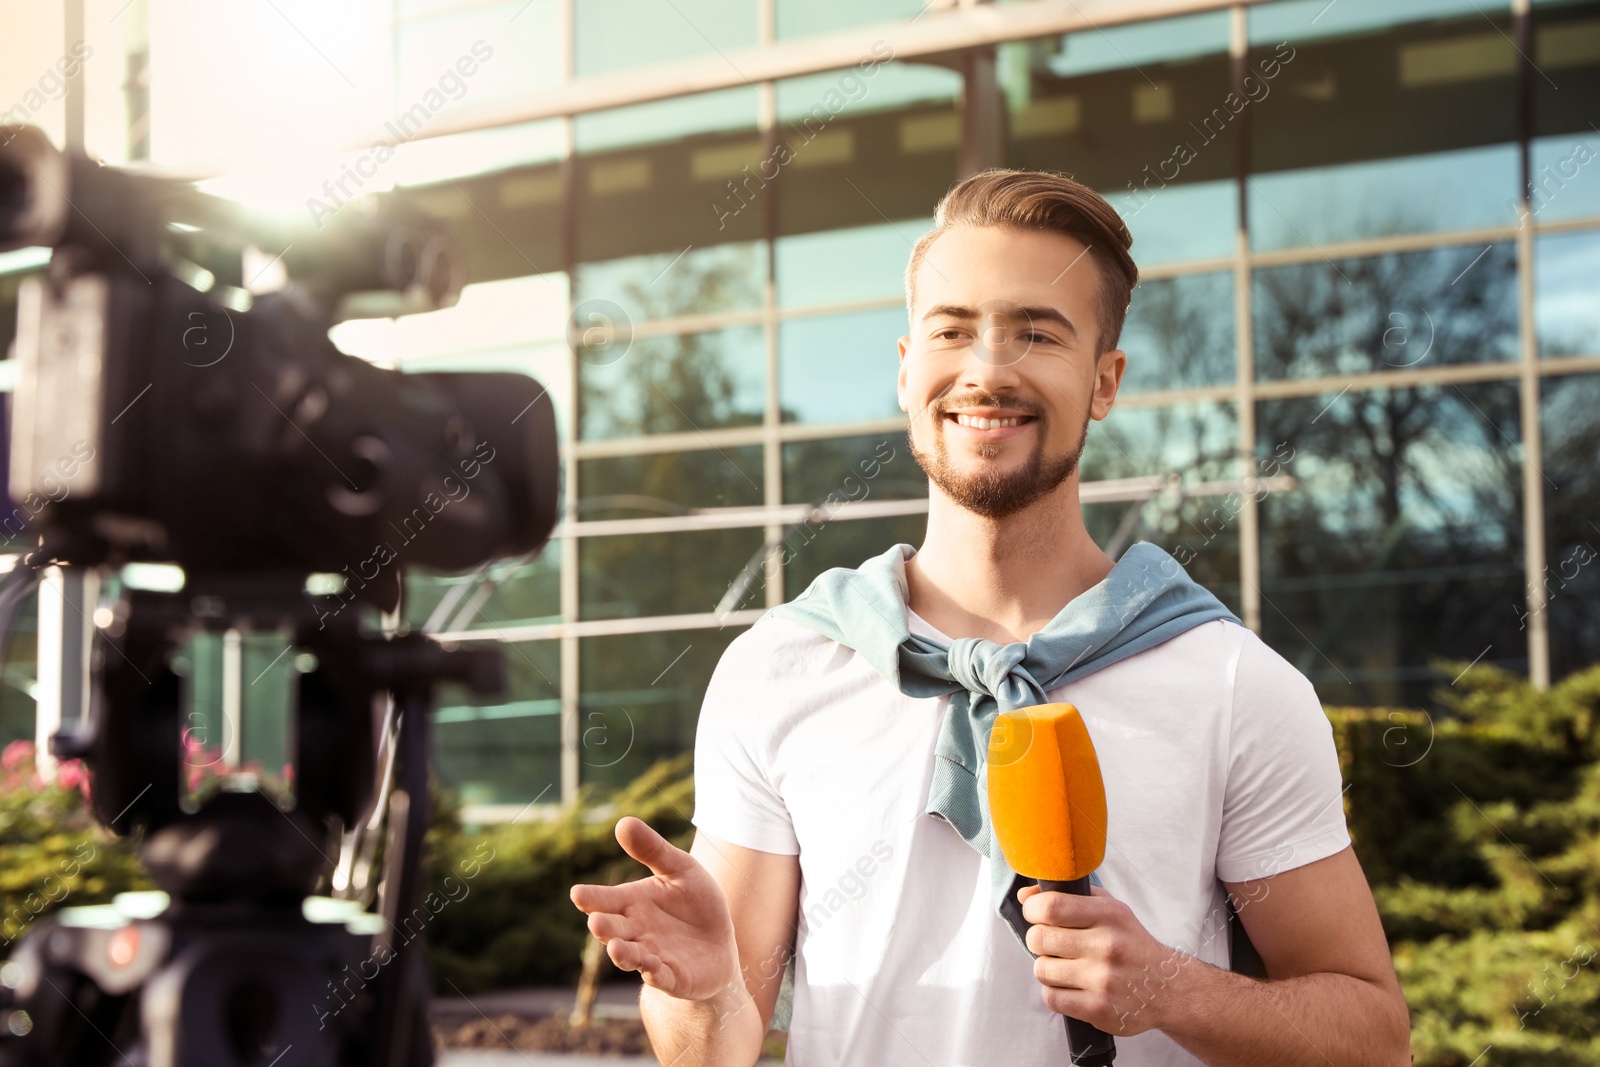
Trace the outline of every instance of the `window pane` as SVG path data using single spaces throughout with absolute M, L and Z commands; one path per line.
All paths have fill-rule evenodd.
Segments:
M 395 35 L 396 99 L 438 110 L 441 100 L 463 100 L 473 107 L 524 96 L 560 84 L 562 36 L 549 31 L 558 16 L 559 0 L 508 0 L 504 3 L 469 7 L 405 21 L 398 26 Z M 401 109 L 398 118 L 403 119 L 409 114 Z
M 561 541 L 553 540 L 533 561 L 501 560 L 490 567 L 484 580 L 475 580 L 471 574 L 439 576 L 408 569 L 405 576 L 404 620 L 409 627 L 420 628 L 433 619 L 435 631 L 482 630 L 493 634 L 503 627 L 552 622 L 559 620 L 559 582 Z M 451 603 L 437 619 L 433 618 L 447 595 Z
M 774 174 L 759 130 L 756 88 L 745 86 L 576 116 L 574 134 L 579 152 L 575 175 L 577 260 L 591 262 L 664 252 L 668 261 L 691 250 L 760 238 L 765 232 L 765 211 L 741 208 L 746 198 L 754 199 Z
M 1129 358 L 1120 391 L 1127 393 L 1226 384 L 1234 380 L 1235 352 L 1233 274 L 1221 272 L 1141 282 L 1134 293 L 1119 345 Z
M 392 167 L 395 185 L 414 186 L 559 160 L 565 146 L 561 119 L 552 119 L 413 140 L 398 147 Z M 504 185 L 503 199 L 511 205 L 558 202 L 562 191 L 559 171 L 552 167 L 525 174 Z
M 37 591 L 27 596 L 18 607 L 12 623 L 5 651 L 3 684 L 0 684 L 0 749 L 14 740 L 34 741 L 37 709 L 34 696 L 37 676 Z M 13 551 L 33 547 L 21 545 L 20 539 L 8 539 L 4 543 Z
M 619 354 L 615 345 L 579 350 L 580 436 L 591 439 L 759 424 L 764 408 L 766 359 L 763 333 L 759 327 L 736 327 L 717 331 L 633 339 Z
M 792 601 L 822 572 L 833 567 L 853 568 L 897 544 L 921 545 L 926 530 L 926 515 L 912 515 L 892 518 L 846 521 L 823 521 L 789 530 L 782 547 L 786 597 Z
M 1228 13 L 1211 13 L 1001 45 L 996 64 L 1009 111 L 1007 157 L 1009 165 L 1067 172 L 1112 198 L 1135 235 L 1134 251 L 1141 264 L 1228 255 L 1233 251 L 1237 220 L 1236 176 L 1238 124 L 1234 120 L 1246 104 L 1229 109 Z
M 660 319 L 687 315 L 760 308 L 765 274 L 765 249 L 761 243 L 747 242 L 674 253 L 662 253 L 579 265 L 574 273 L 575 304 L 580 330 L 593 325 L 625 327 Z M 593 312 L 609 312 L 608 318 L 621 315 L 615 324 L 590 318 Z
M 1137 541 L 1149 541 L 1170 553 L 1194 580 L 1209 590 L 1238 615 L 1242 610 L 1239 558 L 1240 514 L 1244 506 L 1241 494 L 1204 497 L 1174 497 L 1166 493 L 1144 502 L 1094 503 L 1083 505 L 1086 528 L 1099 546 L 1117 558 Z
M 1059 39 L 1059 50 L 1050 59 L 1050 70 L 1060 77 L 1071 77 L 1111 70 L 1123 70 L 1208 55 L 1227 48 L 1230 16 L 1224 10 L 1162 20 L 1116 26 L 1108 29 L 1070 34 Z
M 784 421 L 827 424 L 900 416 L 896 392 L 898 365 L 897 341 L 906 331 L 906 311 L 899 305 L 885 309 L 833 316 L 806 317 L 783 322 L 779 327 L 780 397 Z
M 809 36 L 860 25 L 873 25 L 900 19 L 915 19 L 927 9 L 926 0 L 804 0 L 775 0 L 776 36 L 781 39 Z
M 692 508 L 759 506 L 762 502 L 763 463 L 761 446 L 706 451 L 646 454 L 585 460 L 579 463 L 580 517 L 585 521 L 685 514 Z
M 734 130 L 755 130 L 758 98 L 754 87 L 741 86 L 691 95 L 670 97 L 635 105 L 577 115 L 574 119 L 574 145 L 580 153 L 594 153 L 624 146 L 643 145 L 695 135 Z M 618 162 L 618 166 L 598 168 L 589 180 L 599 193 L 633 186 L 646 179 L 639 177 L 641 169 L 647 177 L 651 168 L 635 164 L 633 160 L 654 158 L 669 161 L 675 157 L 664 155 L 652 157 L 638 156 Z M 725 177 L 739 174 L 737 165 Z
M 1515 146 L 1504 145 L 1405 158 L 1257 175 L 1248 180 L 1251 244 L 1257 250 L 1307 246 L 1386 235 L 1509 225 L 1515 222 L 1519 171 Z M 1417 197 L 1417 189 L 1428 189 L 1427 198 Z
M 1324 376 L 1517 359 L 1517 318 L 1514 247 L 1510 242 L 1490 246 L 1474 245 L 1328 262 L 1317 262 L 1258 270 L 1254 276 L 1255 361 L 1257 377 L 1265 379 Z
M 1238 472 L 1237 422 L 1231 402 L 1199 402 L 1154 408 L 1115 408 L 1104 421 L 1090 423 L 1087 443 L 1081 461 L 1081 478 L 1084 483 L 1104 479 L 1177 474 L 1189 481 L 1234 477 Z
M 730 627 L 724 629 L 593 637 L 580 640 L 582 691 L 580 702 L 580 782 L 596 789 L 601 797 L 630 783 L 657 761 L 692 751 L 696 724 L 707 683 L 725 648 L 744 628 Z
M 1576 375 L 1545 379 L 1541 384 L 1546 568 L 1544 581 L 1553 680 L 1600 662 L 1600 521 L 1600 468 L 1594 461 L 1600 453 L 1600 422 L 1594 415 L 1600 408 L 1600 375 Z
M 777 300 L 779 307 L 792 308 L 904 296 L 904 275 L 913 243 L 933 226 L 931 216 L 849 229 L 778 238 L 775 251 Z
M 761 528 L 584 538 L 580 542 L 580 614 L 583 619 L 593 619 L 703 613 L 714 611 L 736 576 L 765 542 Z
M 1538 7 L 1534 14 L 1533 73 L 1529 82 L 1533 97 L 1532 175 L 1535 187 L 1535 210 L 1544 219 L 1600 214 L 1600 165 L 1595 161 L 1600 145 L 1592 101 L 1600 98 L 1600 1 L 1584 0 Z
M 922 218 L 955 181 L 959 128 L 954 101 L 962 80 L 952 71 L 898 63 L 880 63 L 864 49 L 863 63 L 843 71 L 776 82 L 781 116 L 777 135 L 788 150 L 779 178 L 778 233 L 784 235 L 886 224 L 899 233 L 907 256 L 921 230 L 891 220 Z
M 1249 220 L 1252 247 L 1260 249 L 1300 246 L 1386 234 L 1504 225 L 1516 220 L 1508 206 L 1518 196 L 1519 168 L 1515 146 L 1516 55 L 1507 6 L 1486 8 L 1466 2 L 1394 5 L 1360 1 L 1333 5 L 1309 3 L 1263 5 L 1249 10 L 1252 68 L 1280 71 L 1270 96 L 1254 111 L 1250 143 Z
M 1404 4 L 1395 4 L 1387 0 L 1343 0 L 1335 5 L 1323 0 L 1288 0 L 1248 8 L 1248 31 L 1250 44 L 1309 41 L 1329 37 L 1346 37 L 1409 23 L 1431 23 L 1477 13 L 1503 14 L 1509 6 L 1505 0 L 1484 3 L 1479 0 L 1409 0 Z
M 1264 462 L 1277 451 L 1299 487 L 1274 493 L 1261 503 L 1263 638 L 1313 681 L 1325 703 L 1428 707 L 1441 678 L 1435 659 L 1474 660 L 1526 671 L 1526 639 L 1519 615 L 1523 596 L 1520 421 L 1516 384 L 1487 383 L 1339 394 L 1265 402 L 1258 405 L 1258 457 Z
M 1556 136 L 1532 141 L 1531 148 L 1532 185 L 1529 206 L 1537 221 L 1543 222 L 1600 215 L 1600 166 L 1595 163 L 1600 157 L 1600 137 L 1593 134 L 1586 137 L 1577 135 Z
M 524 167 L 513 171 L 449 178 L 436 184 L 413 186 L 400 191 L 400 200 L 449 223 L 463 247 L 469 283 L 533 275 L 560 277 L 563 206 L 561 168 L 557 165 Z M 459 158 L 466 164 L 473 158 L 464 151 Z
M 756 45 L 757 41 L 757 0 L 697 0 L 693 3 L 661 3 L 656 0 L 583 0 L 573 4 L 575 68 L 579 78 L 633 68 L 653 66 L 673 61 Z M 540 23 L 548 34 L 557 23 L 550 17 Z
M 15 339 L 17 320 L 17 303 L 19 290 L 23 282 L 30 277 L 41 277 L 43 272 L 29 270 L 10 274 L 0 275 L 0 359 L 10 358 L 13 354 L 12 346 Z M 16 256 L 17 252 L 0 255 Z
M 1535 286 L 1535 317 L 1540 355 L 1548 357 L 1583 355 L 1600 355 L 1600 302 L 1596 298 L 1596 279 L 1600 277 L 1600 230 L 1540 237 L 1535 242 L 1534 282 Z
M 1238 190 L 1234 180 L 1203 181 L 1186 184 L 1163 184 L 1141 174 L 1137 188 L 1107 191 L 1106 197 L 1122 216 L 1133 238 L 1131 252 L 1142 267 L 1165 263 L 1227 257 L 1233 254 L 1238 226 Z
M 434 766 L 442 786 L 457 792 L 461 803 L 525 805 L 536 800 L 551 804 L 560 802 L 560 655 L 557 641 L 496 644 L 503 654 L 509 682 L 506 693 L 483 697 L 452 683 L 441 687 L 439 705 L 434 714 Z
M 822 504 L 834 493 L 847 500 L 869 499 L 912 499 L 927 496 L 927 479 L 909 452 L 904 432 L 788 443 L 783 446 L 784 496 L 785 503 Z
M 776 112 L 781 131 L 795 136 L 787 140 L 798 161 L 803 156 L 810 142 L 838 119 L 899 108 L 918 102 L 953 103 L 961 88 L 961 78 L 955 72 L 931 65 L 885 62 L 883 57 L 889 54 L 885 45 L 863 41 L 861 59 L 852 67 L 781 80 L 775 83 Z

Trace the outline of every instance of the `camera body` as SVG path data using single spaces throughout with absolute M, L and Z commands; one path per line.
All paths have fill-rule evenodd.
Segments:
M 142 860 L 162 892 L 95 908 L 67 908 L 32 929 L 0 972 L 0 1067 L 136 1062 L 151 1067 L 320 1067 L 371 1063 L 407 1067 L 431 1063 L 421 939 L 400 935 L 418 895 L 418 864 L 428 813 L 428 714 L 435 684 L 448 679 L 485 693 L 504 688 L 503 664 L 494 649 L 445 649 L 420 633 L 373 631 L 353 602 L 394 612 L 407 566 L 457 572 L 540 550 L 556 525 L 559 465 L 552 400 L 532 377 L 507 373 L 401 374 L 339 352 L 327 330 L 343 317 L 431 310 L 456 302 L 464 261 L 448 229 L 393 200 L 351 205 L 321 231 L 282 232 L 182 183 L 101 167 L 80 155 L 58 153 L 37 129 L 0 127 L 0 248 L 52 246 L 49 269 L 20 289 L 8 472 L 14 509 L 6 527 L 38 538 L 22 576 L 49 566 L 109 571 L 134 561 L 177 564 L 181 590 L 126 589 L 96 608 L 87 721 L 52 738 L 53 754 L 87 761 L 96 817 L 116 833 L 140 835 Z M 214 658 L 220 692 L 196 684 L 197 660 Z M 338 851 L 337 900 L 313 895 L 334 869 Z M 381 876 L 350 878 L 351 869 L 373 867 L 382 836 Z M 249 652 L 282 647 L 258 674 Z

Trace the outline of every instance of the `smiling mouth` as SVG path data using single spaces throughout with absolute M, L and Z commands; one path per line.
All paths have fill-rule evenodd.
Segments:
M 963 427 L 982 430 L 1015 427 L 1035 421 L 1036 416 L 1028 415 L 1020 415 L 991 418 L 951 412 L 944 415 L 947 420 Z

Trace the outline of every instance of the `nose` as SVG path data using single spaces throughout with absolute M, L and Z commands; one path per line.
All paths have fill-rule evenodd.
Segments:
M 961 373 L 961 385 L 968 388 L 979 389 L 992 393 L 1015 389 L 1020 382 L 1019 365 L 1026 354 L 1027 345 L 1017 339 L 1017 332 L 1006 315 L 993 313 L 986 316 L 963 362 Z
M 992 351 L 1004 347 L 1007 337 L 1005 325 L 998 316 L 993 316 L 991 325 L 983 332 L 982 337 L 985 346 Z

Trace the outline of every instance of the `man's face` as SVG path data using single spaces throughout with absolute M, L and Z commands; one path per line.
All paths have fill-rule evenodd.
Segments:
M 937 237 L 917 270 L 909 336 L 900 339 L 899 403 L 909 414 L 911 451 L 935 485 L 960 505 L 992 519 L 1012 514 L 1037 501 L 1074 474 L 1090 419 L 1103 419 L 1111 408 L 1127 360 L 1119 349 L 1097 356 L 1099 267 L 1080 241 L 1064 235 L 986 227 L 957 227 Z

